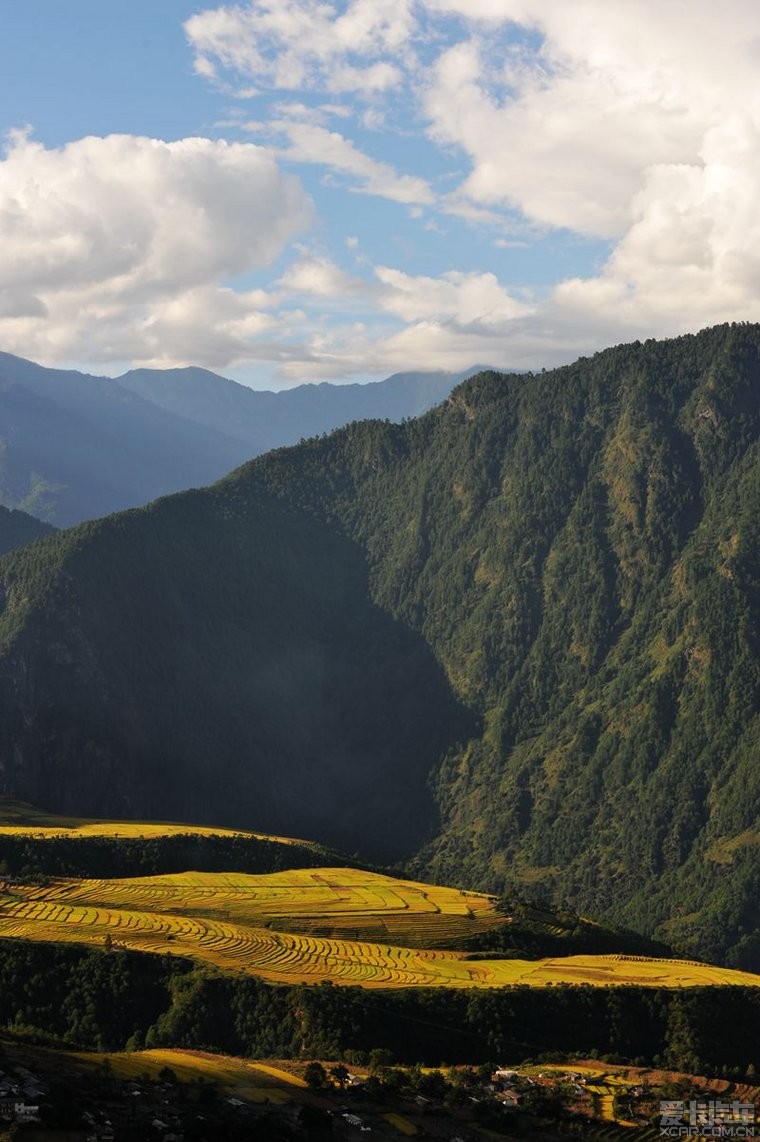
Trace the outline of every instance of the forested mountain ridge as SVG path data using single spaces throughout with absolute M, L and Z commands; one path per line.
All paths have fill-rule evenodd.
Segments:
M 208 490 L 183 495 L 36 543 L 0 562 L 6 604 L 0 620 L 0 755 L 3 791 L 83 812 L 218 814 L 225 788 L 227 817 L 342 843 L 349 839 L 402 853 L 417 844 L 416 868 L 439 879 L 571 902 L 582 911 L 665 937 L 677 947 L 760 968 L 756 904 L 760 882 L 759 650 L 760 614 L 760 327 L 739 324 L 669 341 L 622 346 L 538 376 L 480 375 L 462 384 L 440 408 L 407 424 L 363 423 L 254 461 Z
M 21 511 L 8 509 L 0 506 L 0 555 L 8 552 L 35 540 L 54 531 L 50 526 Z

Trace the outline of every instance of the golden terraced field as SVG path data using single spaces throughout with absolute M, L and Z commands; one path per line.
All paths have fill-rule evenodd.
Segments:
M 22 803 L 0 799 L 0 836 L 21 836 L 41 840 L 63 837 L 103 837 L 129 839 L 149 839 L 181 835 L 202 837 L 235 836 L 302 846 L 318 849 L 318 845 L 310 841 L 237 829 L 181 823 L 70 818 L 49 814 Z
M 423 986 L 483 988 L 513 984 L 584 983 L 611 985 L 687 986 L 717 984 L 760 985 L 760 977 L 701 964 L 617 956 L 572 956 L 541 960 L 467 959 L 465 953 L 426 947 L 401 947 L 398 942 L 425 945 L 509 922 L 495 914 L 491 898 L 346 868 L 322 868 L 261 875 L 195 873 L 117 880 L 57 880 L 43 887 L 9 883 L 0 892 L 0 937 L 17 937 L 40 941 L 70 941 L 103 947 L 107 939 L 132 950 L 183 955 L 225 969 L 241 971 L 271 982 L 288 984 L 325 981 L 376 988 Z
M 218 1084 L 226 1093 L 253 1102 L 285 1103 L 289 1100 L 293 1092 L 308 1089 L 305 1081 L 298 1076 L 279 1067 L 224 1055 L 214 1055 L 200 1051 L 177 1049 L 160 1049 L 133 1052 L 87 1053 L 72 1053 L 65 1056 L 86 1067 L 99 1067 L 107 1059 L 114 1075 L 121 1079 L 136 1079 L 144 1075 L 155 1081 L 160 1078 L 162 1069 L 169 1067 L 180 1082 L 193 1082 L 199 1079 Z

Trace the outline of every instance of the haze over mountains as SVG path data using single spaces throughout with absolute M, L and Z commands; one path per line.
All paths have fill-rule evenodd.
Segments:
M 149 502 L 161 495 L 213 482 L 241 463 L 264 452 L 369 416 L 400 420 L 421 413 L 441 400 L 465 374 L 408 373 L 367 385 L 304 385 L 280 392 L 259 392 L 201 369 L 137 370 L 115 379 L 41 367 L 21 358 L 0 354 L 0 504 L 24 510 L 56 526 L 65 526 Z
M 439 408 L 403 425 L 369 421 L 255 460 L 217 484 L 59 534 L 5 557 L 0 564 L 0 792 L 77 813 L 201 819 L 316 837 L 386 858 L 418 853 L 415 867 L 444 881 L 546 896 L 739 966 L 760 969 L 760 768 L 757 764 L 760 699 L 760 326 L 736 324 L 673 340 L 623 346 L 539 376 L 480 375 L 463 383 Z

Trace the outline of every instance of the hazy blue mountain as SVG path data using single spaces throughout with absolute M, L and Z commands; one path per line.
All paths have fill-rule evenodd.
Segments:
M 248 457 L 246 445 L 154 405 L 105 378 L 45 368 L 6 354 L 0 354 L 0 504 L 21 509 L 61 527 L 143 503 L 167 493 L 212 481 Z
M 370 385 L 306 385 L 283 392 L 258 392 L 202 369 L 138 370 L 116 379 L 46 368 L 8 354 L 0 354 L 0 505 L 19 508 L 61 527 L 146 503 L 164 494 L 212 482 L 243 462 L 270 449 L 327 431 L 353 420 L 370 417 L 397 420 L 416 415 L 440 401 L 461 377 L 451 374 L 404 374 Z
M 251 456 L 335 429 L 353 421 L 376 418 L 398 422 L 421 414 L 443 400 L 460 381 L 478 371 L 474 368 L 460 373 L 436 372 L 408 372 L 396 374 L 381 382 L 342 385 L 327 383 L 302 385 L 278 392 L 254 390 L 201 368 L 167 370 L 133 370 L 116 379 L 118 384 L 165 409 L 249 444 Z

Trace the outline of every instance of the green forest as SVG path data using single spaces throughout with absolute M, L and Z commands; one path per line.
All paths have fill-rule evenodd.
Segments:
M 546 988 L 517 987 L 464 993 L 445 989 L 382 991 L 328 985 L 277 987 L 240 975 L 216 973 L 175 957 L 100 951 L 11 940 L 0 941 L 0 970 L 4 983 L 0 999 L 0 1021 L 14 1034 L 41 1043 L 103 1051 L 166 1046 L 208 1050 L 252 1057 L 368 1058 L 373 1051 L 384 1050 L 391 1061 L 432 1065 L 492 1063 L 589 1055 L 690 1072 L 741 1075 L 760 1065 L 756 1029 L 760 1011 L 760 996 L 755 988 L 695 988 L 688 991 L 629 987 L 558 986 Z

